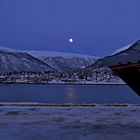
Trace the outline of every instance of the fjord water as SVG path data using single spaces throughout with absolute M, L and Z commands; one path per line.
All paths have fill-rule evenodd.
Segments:
M 0 102 L 33 102 L 40 103 L 61 104 L 69 103 L 78 104 L 90 104 L 94 103 L 101 104 L 108 103 L 106 104 L 119 103 L 140 104 L 140 97 L 135 94 L 128 86 L 124 85 L 30 85 L 22 84 L 20 85 L 13 84 L 9 85 L 0 85 Z

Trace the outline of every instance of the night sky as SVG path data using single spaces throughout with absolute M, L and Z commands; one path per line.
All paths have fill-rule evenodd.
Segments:
M 36 50 L 57 51 L 77 53 L 94 55 L 95 56 L 102 56 L 107 55 L 111 53 L 118 48 L 125 46 L 134 42 L 140 38 L 140 0 L 0 0 L 0 46 L 24 50 Z M 74 42 L 69 44 L 69 38 L 73 38 Z

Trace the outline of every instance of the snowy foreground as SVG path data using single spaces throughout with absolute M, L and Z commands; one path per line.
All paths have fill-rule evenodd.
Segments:
M 0 140 L 140 140 L 140 107 L 135 106 L 121 107 L 106 107 L 102 106 L 92 107 L 50 107 L 44 106 L 46 107 L 34 106 L 30 107 L 20 106 L 0 106 Z

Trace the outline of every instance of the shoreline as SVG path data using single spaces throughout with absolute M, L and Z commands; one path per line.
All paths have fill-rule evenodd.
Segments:
M 0 85 L 128 85 L 125 83 L 117 83 L 103 82 L 87 83 L 18 83 L 12 82 L 10 83 L 0 83 Z
M 13 102 L 9 103 L 11 102 L 0 102 L 0 107 L 7 107 L 5 106 L 14 107 L 57 107 L 55 108 L 62 107 L 77 107 L 75 108 L 80 107 L 88 107 L 86 108 L 93 107 L 91 108 L 98 107 L 124 107 L 122 108 L 131 107 L 140 107 L 140 104 L 129 104 L 125 103 L 121 104 L 117 103 L 112 104 L 114 103 L 110 104 L 93 104 L 95 103 L 91 104 L 57 104 L 41 103 L 32 103 L 26 102 L 28 103 L 17 102 L 11 103 Z

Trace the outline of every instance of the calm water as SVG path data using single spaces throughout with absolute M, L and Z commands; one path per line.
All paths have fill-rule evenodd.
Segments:
M 0 85 L 0 102 L 29 102 L 48 103 L 54 103 L 58 104 L 65 103 L 112 103 L 139 103 L 140 105 L 140 97 L 135 94 L 130 88 L 125 85 Z

